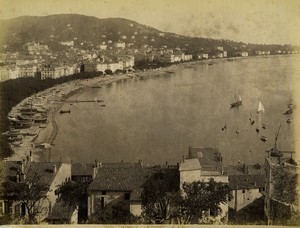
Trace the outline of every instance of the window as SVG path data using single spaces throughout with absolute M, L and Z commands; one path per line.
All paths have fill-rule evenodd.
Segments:
M 130 200 L 130 193 L 126 193 L 125 196 L 125 200 Z
M 102 191 L 102 195 L 106 195 L 106 191 Z
M 242 190 L 242 193 L 245 193 L 245 190 Z
M 101 197 L 101 208 L 104 208 L 104 197 Z
M 4 214 L 4 202 L 2 201 L 0 201 L 0 214 Z

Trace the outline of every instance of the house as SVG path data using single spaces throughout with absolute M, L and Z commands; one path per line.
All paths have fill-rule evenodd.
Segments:
M 165 54 L 158 56 L 158 58 L 157 58 L 159 62 L 166 63 L 171 63 L 175 62 L 175 58 L 174 54 L 165 53 Z
M 182 161 L 179 168 L 180 174 L 180 187 L 185 183 L 191 183 L 195 181 L 201 181 L 208 182 L 212 179 L 217 182 L 228 184 L 228 176 L 224 173 L 222 160 L 223 160 L 221 155 L 217 148 L 213 148 L 191 147 L 190 145 L 187 158 Z M 228 211 L 228 204 L 219 204 L 222 211 L 218 216 L 223 217 L 227 217 Z M 215 211 L 210 214 L 216 216 Z
M 19 72 L 18 77 L 33 77 L 37 76 L 38 69 L 36 65 L 30 64 L 26 65 L 21 65 L 17 68 L 19 68 Z
M 97 68 L 97 63 L 94 61 L 84 61 L 82 65 L 81 64 L 81 68 L 80 71 L 83 72 L 94 72 L 98 71 Z
M 74 41 L 73 40 L 71 41 L 61 41 L 60 44 L 66 46 L 71 46 L 69 47 L 74 46 Z
M 107 45 L 104 43 L 103 43 L 98 46 L 100 50 L 107 50 Z
M 96 71 L 103 72 L 108 71 L 112 71 L 110 72 L 114 73 L 118 70 L 122 70 L 124 69 L 123 66 L 123 61 L 113 61 L 111 62 L 107 62 L 97 63 L 96 66 Z
M 1 177 L 2 175 L 2 181 L 1 185 L 8 185 L 24 187 L 25 184 L 29 186 L 39 184 L 48 188 L 43 195 L 46 196 L 42 199 L 38 199 L 32 210 L 37 210 L 41 211 L 35 215 L 36 220 L 39 222 L 45 221 L 52 209 L 52 206 L 56 203 L 56 198 L 55 192 L 59 185 L 63 183 L 67 179 L 71 177 L 71 165 L 66 163 L 58 162 L 37 162 L 33 161 L 32 153 L 21 161 L 4 161 L 2 164 Z M 0 216 L 8 215 L 15 219 L 22 219 L 28 217 L 28 211 L 25 205 L 25 203 L 19 200 L 9 198 L 9 196 L 2 193 L 0 197 Z
M 257 163 L 258 164 L 252 165 L 241 164 L 235 165 L 231 165 L 224 167 L 224 175 L 228 175 L 229 185 L 231 192 L 233 198 L 229 201 L 228 206 L 236 212 L 238 212 L 242 209 L 250 205 L 256 200 L 263 197 L 265 186 L 264 187 L 265 175 L 264 166 Z
M 128 55 L 123 55 L 118 57 L 119 61 L 122 61 L 123 67 L 123 69 L 132 69 L 135 63 L 134 60 L 134 56 Z
M 122 203 L 126 206 L 128 211 L 132 214 L 136 216 L 140 216 L 142 211 L 142 199 L 141 201 L 142 186 L 153 171 L 153 168 L 149 167 L 143 167 L 141 162 L 136 164 L 126 165 L 125 166 L 121 163 L 117 163 L 113 166 L 104 166 L 100 163 L 94 167 L 94 171 L 93 180 L 88 188 L 88 216 L 91 217 L 95 211 L 100 208 L 109 207 L 117 204 Z
M 289 151 L 288 153 L 284 153 L 276 149 L 276 146 L 275 149 L 271 149 L 265 159 L 266 176 L 265 193 L 265 198 L 264 209 L 267 222 L 268 225 L 284 225 L 291 217 L 292 213 L 299 213 L 299 207 L 297 204 L 298 198 L 297 193 L 298 191 L 297 182 L 299 171 L 299 162 L 292 158 L 293 151 Z

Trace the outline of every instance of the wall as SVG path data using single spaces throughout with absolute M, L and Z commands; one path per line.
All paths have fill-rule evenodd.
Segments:
M 250 204 L 255 200 L 261 197 L 262 195 L 259 191 L 259 189 L 243 189 L 245 190 L 239 189 L 241 190 L 235 190 L 231 191 L 233 197 L 229 203 L 229 207 L 234 209 L 237 211 L 238 211 L 243 208 Z M 244 194 L 243 192 L 244 190 Z
M 136 216 L 141 216 L 142 210 L 142 206 L 140 201 L 134 201 L 130 203 L 130 210 L 131 214 L 135 215 Z

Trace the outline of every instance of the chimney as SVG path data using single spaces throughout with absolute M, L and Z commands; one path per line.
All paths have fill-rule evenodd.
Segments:
M 56 173 L 57 171 L 57 166 L 55 165 L 53 165 L 53 173 Z
M 29 156 L 30 162 L 33 162 L 33 157 L 31 149 L 30 151 L 30 155 Z
M 94 180 L 97 174 L 98 169 L 97 168 L 95 165 L 93 168 L 93 172 L 92 177 Z
M 24 158 L 21 165 L 21 172 L 24 173 L 25 171 L 26 161 Z

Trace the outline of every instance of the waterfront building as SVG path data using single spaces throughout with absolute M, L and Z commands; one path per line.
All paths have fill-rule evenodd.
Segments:
M 96 66 L 96 71 L 102 72 L 111 71 L 113 73 L 114 73 L 118 70 L 122 70 L 124 69 L 123 66 L 123 61 L 116 61 L 112 62 L 107 62 L 97 63 Z
M 248 56 L 248 52 L 246 51 L 237 51 L 239 52 L 235 52 L 236 57 L 237 56 L 246 57 Z
M 202 53 L 198 54 L 198 59 L 208 59 L 209 57 L 208 53 Z
M 38 67 L 35 65 L 30 64 L 26 65 L 20 65 L 18 68 L 17 66 L 18 70 L 18 77 L 36 77 L 38 72 Z
M 47 78 L 50 78 L 55 79 L 60 77 L 65 76 L 65 70 L 64 66 L 55 65 L 51 64 L 47 64 L 49 65 L 44 65 L 41 70 L 41 79 L 43 80 Z
M 44 192 L 45 198 L 39 199 L 33 209 L 41 211 L 35 216 L 38 223 L 45 221 L 52 210 L 52 207 L 56 202 L 57 197 L 54 192 L 57 190 L 58 186 L 71 177 L 71 165 L 69 164 L 58 162 L 34 162 L 31 154 L 21 161 L 3 161 L 1 167 L 2 167 L 1 174 L 1 184 L 9 185 L 17 187 L 19 184 L 22 189 L 26 184 L 33 185 L 39 184 L 47 187 L 48 190 Z M 9 198 L 5 194 L 1 194 L 0 201 L 0 216 L 7 215 L 17 220 L 26 218 L 28 215 L 27 209 L 24 203 L 19 200 Z
M 118 57 L 119 61 L 122 61 L 123 67 L 123 69 L 132 69 L 135 63 L 134 58 L 134 56 L 128 55 L 123 55 Z
M 166 63 L 171 63 L 175 62 L 175 58 L 174 54 L 165 53 L 165 54 L 158 56 L 158 58 L 157 58 L 159 62 Z
M 189 149 L 187 158 L 183 160 L 180 164 L 179 168 L 180 174 L 180 187 L 185 183 L 191 183 L 195 181 L 201 181 L 208 182 L 212 179 L 217 182 L 220 182 L 225 184 L 229 184 L 228 176 L 224 172 L 222 158 L 221 153 L 215 148 L 196 148 L 190 146 Z M 219 204 L 222 211 L 219 215 L 216 211 L 210 211 L 206 214 L 214 217 L 218 216 L 220 218 L 227 218 L 228 214 L 228 204 Z

